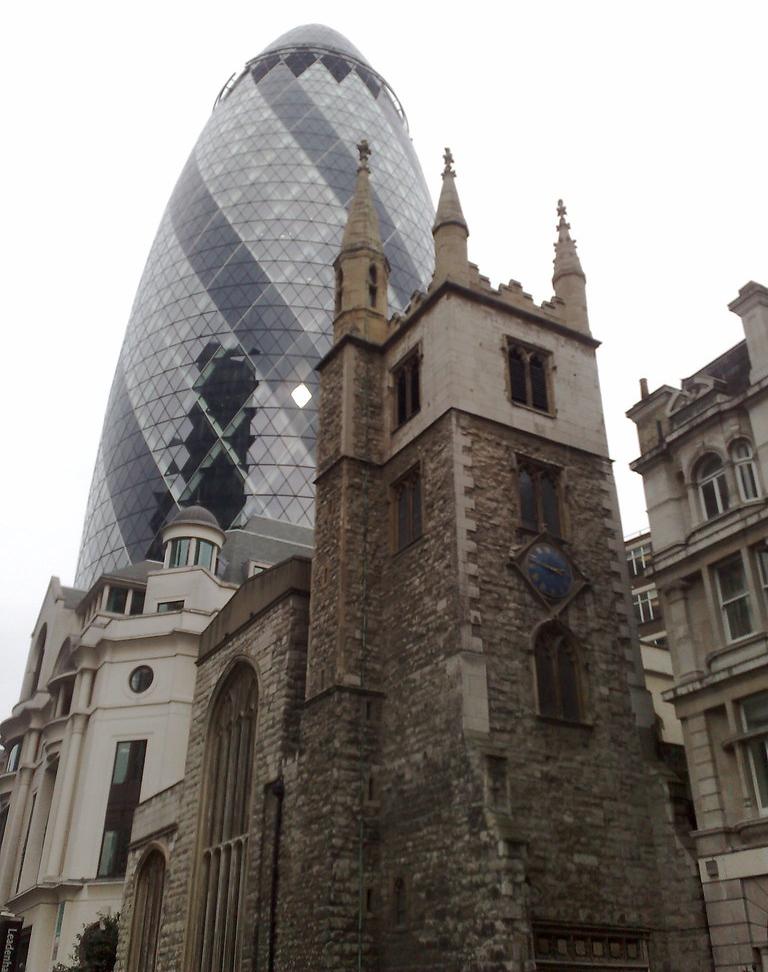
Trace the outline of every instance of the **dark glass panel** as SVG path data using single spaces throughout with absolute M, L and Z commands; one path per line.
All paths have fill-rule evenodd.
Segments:
M 157 608 L 158 613 L 165 613 L 182 610 L 184 606 L 184 600 L 177 600 L 175 601 L 159 602 Z
M 397 412 L 397 424 L 401 425 L 408 419 L 408 397 L 407 378 L 404 368 L 397 373 L 396 380 Z
M 154 677 L 153 669 L 146 665 L 141 665 L 134 669 L 129 676 L 129 685 L 132 691 L 138 694 L 147 690 L 152 684 Z
M 9 803 L 7 802 L 0 805 L 0 852 L 2 849 L 3 841 L 5 833 L 9 811 Z
M 356 65 L 355 70 L 364 82 L 374 98 L 378 97 L 379 92 L 381 87 L 380 83 L 372 72 L 361 65 Z
M 206 568 L 211 569 L 215 549 L 213 544 L 208 541 L 198 539 L 195 557 L 195 564 Z
M 397 499 L 397 548 L 401 549 L 410 542 L 409 515 L 409 492 L 406 484 L 402 484 L 398 490 Z
M 251 75 L 256 85 L 264 77 L 268 74 L 271 69 L 278 63 L 280 59 L 278 55 L 271 55 L 261 59 L 255 64 L 251 70 Z
M 579 721 L 581 717 L 577 673 L 573 653 L 571 648 L 564 639 L 560 639 L 558 650 L 558 676 L 562 713 L 562 718 L 573 721 Z
M 537 640 L 535 651 L 535 659 L 537 686 L 538 704 L 540 714 L 554 717 L 558 715 L 558 705 L 555 668 L 553 662 L 551 640 L 543 633 Z
M 114 587 L 110 586 L 107 601 L 106 610 L 113 613 L 124 614 L 126 608 L 128 593 L 128 588 Z
M 532 355 L 529 360 L 530 377 L 531 387 L 531 403 L 533 407 L 544 411 L 548 410 L 548 398 L 546 370 L 544 361 L 537 355 Z
M 418 359 L 414 359 L 410 372 L 410 387 L 411 409 L 411 414 L 418 412 L 420 408 L 420 363 Z
M 177 538 L 171 541 L 171 549 L 169 561 L 169 567 L 173 568 L 186 566 L 188 562 L 190 542 L 190 538 Z
M 538 529 L 538 513 L 533 478 L 527 469 L 521 469 L 518 478 L 518 482 L 520 501 L 520 520 L 523 525 L 533 529 Z
M 556 484 L 549 475 L 542 474 L 539 478 L 541 497 L 543 522 L 547 530 L 555 536 L 559 536 L 561 531 L 558 492 Z
M 286 64 L 290 69 L 295 77 L 300 77 L 303 72 L 317 60 L 317 55 L 307 51 L 296 51 L 285 56 L 284 60 Z
M 130 609 L 130 615 L 138 615 L 143 613 L 145 601 L 145 591 L 135 590 L 134 589 Z
M 97 873 L 98 877 L 117 877 L 125 873 L 133 819 L 135 808 L 139 801 L 146 749 L 146 739 L 117 743 L 111 784 L 106 809 L 104 829 Z
M 525 362 L 520 351 L 514 348 L 510 350 L 509 357 L 510 383 L 512 401 L 527 403 L 526 374 L 526 367 Z
M 722 462 L 717 455 L 710 454 L 701 461 L 698 472 L 698 478 L 702 480 L 714 475 L 722 468 Z
M 8 749 L 8 757 L 5 769 L 6 772 L 13 772 L 17 770 L 19 765 L 22 745 L 22 740 L 17 740 L 10 743 Z
M 330 54 L 326 54 L 321 57 L 322 62 L 337 82 L 341 82 L 349 73 L 352 69 L 351 63 L 336 55 Z
M 701 489 L 701 493 L 704 504 L 706 517 L 711 518 L 719 514 L 720 510 L 714 480 L 712 480 L 702 485 Z
M 415 539 L 421 536 L 422 532 L 422 508 L 421 481 L 419 476 L 415 476 L 411 482 L 412 510 L 412 535 L 411 539 Z

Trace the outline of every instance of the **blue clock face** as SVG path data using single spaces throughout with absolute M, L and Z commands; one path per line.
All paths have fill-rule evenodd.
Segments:
M 555 600 L 563 599 L 570 592 L 573 582 L 573 572 L 569 561 L 559 549 L 547 543 L 537 543 L 527 552 L 525 560 L 525 567 L 528 578 L 536 590 L 548 598 Z

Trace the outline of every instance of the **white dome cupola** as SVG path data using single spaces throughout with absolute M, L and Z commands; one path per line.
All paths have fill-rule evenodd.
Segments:
M 179 509 L 163 530 L 162 537 L 164 548 L 164 567 L 168 569 L 195 566 L 202 567 L 215 574 L 219 553 L 225 539 L 225 534 L 214 515 L 202 506 L 196 505 Z

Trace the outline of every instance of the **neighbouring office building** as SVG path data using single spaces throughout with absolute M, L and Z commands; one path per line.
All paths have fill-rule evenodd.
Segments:
M 729 306 L 742 319 L 745 339 L 681 382 L 681 387 L 663 386 L 650 393 L 643 382 L 641 399 L 628 413 L 637 426 L 641 454 L 632 467 L 643 476 L 653 545 L 653 582 L 659 594 L 675 682 L 665 696 L 672 704 L 682 725 L 697 820 L 695 838 L 716 967 L 724 972 L 755 968 L 768 970 L 768 510 L 766 503 L 768 477 L 768 288 L 750 281 Z
M 673 670 L 665 627 L 665 623 L 653 574 L 653 551 L 650 532 L 645 531 L 624 540 L 634 617 L 637 627 L 646 686 L 651 694 L 656 715 L 659 739 L 662 744 L 680 747 L 681 754 L 683 743 L 682 728 L 674 712 L 674 707 L 663 695 L 673 686 Z

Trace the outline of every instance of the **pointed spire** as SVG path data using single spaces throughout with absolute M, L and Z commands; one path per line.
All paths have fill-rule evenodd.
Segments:
M 558 240 L 554 245 L 555 251 L 553 285 L 562 276 L 568 274 L 578 274 L 586 279 L 581 266 L 575 243 L 570 234 L 570 224 L 566 220 L 567 210 L 562 199 L 558 199 L 557 212 L 560 219 L 557 226 Z
M 383 341 L 386 335 L 389 265 L 384 252 L 379 226 L 379 221 L 370 184 L 370 170 L 368 162 L 371 152 L 367 140 L 362 140 L 357 146 L 359 157 L 355 189 L 351 203 L 339 253 L 334 262 L 336 277 L 336 315 L 334 321 L 334 335 L 336 340 L 347 333 L 356 333 L 370 340 Z
M 364 138 L 357 146 L 359 158 L 355 188 L 342 240 L 341 253 L 360 246 L 379 252 L 383 252 L 379 226 L 379 222 L 370 187 L 370 170 L 368 162 L 371 152 L 368 142 Z
M 569 326 L 586 334 L 590 334 L 586 297 L 586 277 L 582 268 L 575 243 L 570 234 L 570 224 L 566 220 L 567 211 L 562 199 L 558 199 L 557 211 L 559 218 L 557 227 L 558 237 L 555 245 L 554 271 L 552 281 L 556 297 L 564 301 L 566 322 Z
M 433 229 L 433 235 L 435 242 L 435 270 L 432 286 L 436 286 L 448 277 L 467 286 L 469 282 L 469 269 L 467 253 L 467 240 L 469 232 L 462 210 L 455 182 L 454 160 L 450 149 L 446 147 L 444 155 L 443 181 Z

